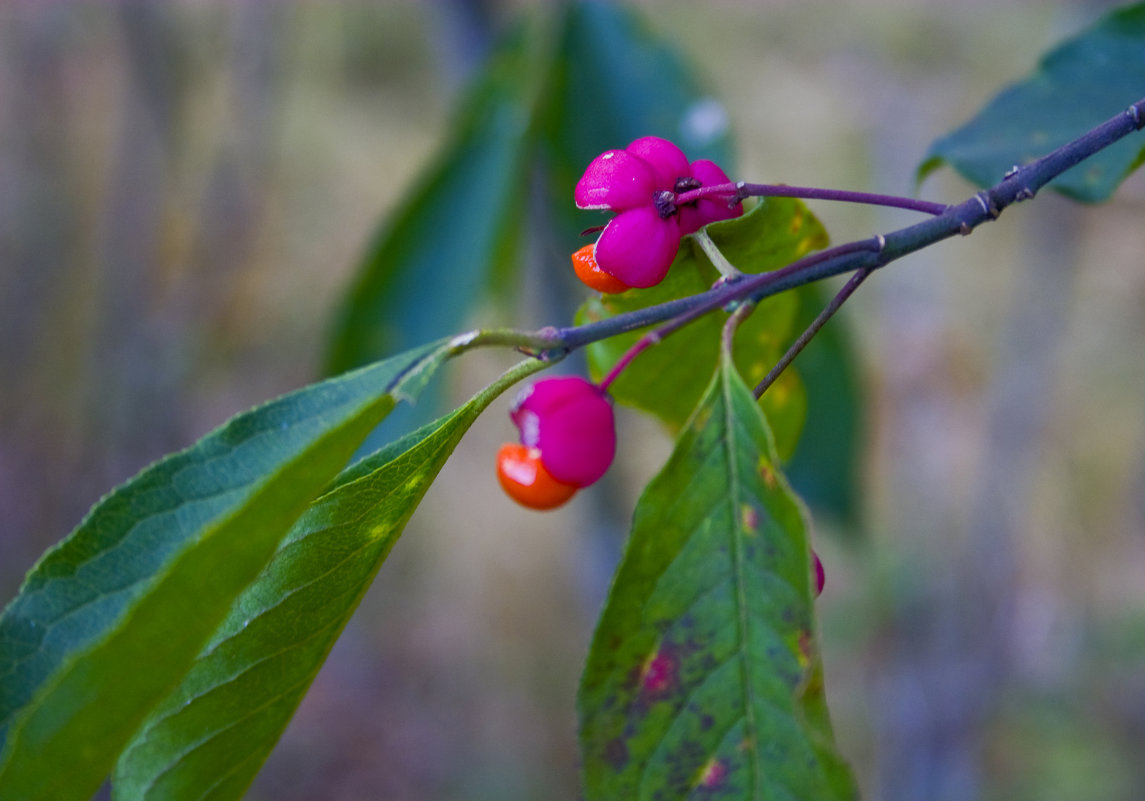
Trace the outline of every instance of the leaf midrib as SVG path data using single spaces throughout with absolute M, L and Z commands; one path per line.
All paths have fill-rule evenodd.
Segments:
M 731 524 L 729 528 L 732 538 L 731 549 L 735 587 L 736 621 L 738 641 L 738 654 L 741 661 L 741 677 L 744 712 L 745 735 L 750 745 L 749 754 L 751 798 L 761 799 L 760 779 L 763 773 L 759 762 L 758 729 L 755 717 L 755 700 L 751 680 L 748 650 L 750 641 L 748 629 L 750 618 L 750 612 L 746 596 L 745 556 L 743 549 L 741 519 L 737 512 L 737 500 L 742 492 L 737 470 L 738 458 L 734 428 L 736 419 L 732 399 L 733 386 L 730 377 L 729 355 L 721 366 L 721 380 L 723 384 L 722 400 L 724 416 L 724 432 L 728 465 L 729 486 L 728 499 Z

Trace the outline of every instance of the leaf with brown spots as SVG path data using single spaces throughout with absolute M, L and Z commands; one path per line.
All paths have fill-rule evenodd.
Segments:
M 775 449 L 763 415 L 726 355 L 664 469 L 649 485 L 637 506 L 632 535 L 594 638 L 578 702 L 586 800 L 704 798 L 849 800 L 857 795 L 853 779 L 835 745 L 824 701 L 821 669 L 815 645 L 811 564 L 803 510 L 775 465 Z

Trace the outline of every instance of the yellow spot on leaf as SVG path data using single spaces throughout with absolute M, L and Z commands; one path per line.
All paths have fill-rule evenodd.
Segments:
M 774 489 L 777 485 L 777 481 L 775 472 L 771 465 L 766 461 L 761 459 L 759 468 L 761 477 L 765 485 L 769 489 Z
M 814 644 L 810 635 L 808 632 L 799 632 L 798 639 L 794 651 L 798 662 L 801 668 L 805 669 L 810 666 L 813 653 Z
M 741 507 L 741 519 L 743 528 L 745 533 L 753 535 L 758 533 L 759 515 L 757 510 L 749 504 L 744 503 Z
M 713 757 L 701 768 L 695 786 L 712 789 L 722 783 L 727 774 L 727 767 L 722 761 L 718 760 Z
M 704 407 L 696 414 L 691 427 L 694 429 L 700 429 L 706 426 L 711 416 L 711 411 L 708 407 Z
M 796 234 L 802 229 L 804 222 L 804 214 L 801 208 L 797 207 L 790 226 L 790 230 L 792 234 Z

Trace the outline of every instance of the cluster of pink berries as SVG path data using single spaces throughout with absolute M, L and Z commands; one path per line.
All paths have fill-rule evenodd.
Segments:
M 591 162 L 575 188 L 575 200 L 578 208 L 616 211 L 596 243 L 587 245 L 572 255 L 575 273 L 590 287 L 609 294 L 653 286 L 665 277 L 683 238 L 711 222 L 738 216 L 742 211 L 737 201 L 702 198 L 679 204 L 679 195 L 707 185 L 728 184 L 727 176 L 715 163 L 705 160 L 690 162 L 675 144 L 657 137 L 642 137 L 623 150 L 606 151 Z M 510 414 L 520 433 L 520 443 L 507 443 L 498 452 L 498 476 L 504 490 L 522 505 L 536 509 L 553 509 L 570 499 L 577 489 L 593 484 L 606 472 L 615 454 L 615 433 L 611 403 L 602 389 L 578 377 L 544 379 L 523 390 Z
M 574 197 L 577 207 L 617 212 L 606 225 L 596 243 L 579 250 L 573 256 L 574 268 L 581 279 L 592 288 L 609 293 L 654 286 L 665 277 L 677 253 L 682 237 L 695 232 L 709 223 L 739 216 L 743 212 L 740 203 L 721 198 L 705 198 L 678 205 L 677 196 L 706 186 L 727 185 L 730 180 L 719 166 L 708 160 L 689 161 L 677 145 L 665 139 L 650 136 L 634 140 L 625 150 L 609 150 L 592 161 L 577 184 Z

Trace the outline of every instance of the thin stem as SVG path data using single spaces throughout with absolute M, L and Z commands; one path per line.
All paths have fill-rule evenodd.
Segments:
M 880 239 L 876 237 L 830 248 L 808 255 L 780 270 L 759 274 L 746 274 L 741 278 L 719 284 L 709 291 L 685 298 L 660 304 L 580 326 L 556 330 L 557 341 L 552 346 L 560 344 L 572 349 L 622 333 L 642 328 L 667 320 L 683 320 L 681 326 L 713 310 L 747 298 L 757 300 L 816 279 L 803 280 L 803 273 L 812 271 L 816 268 L 826 269 L 841 259 L 856 253 L 875 254 L 880 250 Z M 828 274 L 833 275 L 843 271 L 832 268 Z
M 677 206 L 703 199 L 726 199 L 731 205 L 749 197 L 785 197 L 846 202 L 907 209 L 937 216 L 942 214 L 948 209 L 947 205 L 905 197 L 862 192 L 784 185 L 758 184 L 740 182 L 706 186 L 678 194 L 674 200 Z
M 705 254 L 720 273 L 725 281 L 735 280 L 743 277 L 744 273 L 729 262 L 708 234 L 705 228 L 702 228 L 692 234 Z
M 759 399 L 799 354 L 826 323 L 831 318 L 858 287 L 872 272 L 874 268 L 863 268 L 854 273 L 845 285 L 792 345 L 783 356 L 755 388 L 753 392 L 755 398 Z
M 472 400 L 483 410 L 497 397 L 507 389 L 532 374 L 547 368 L 564 358 L 561 356 L 552 361 L 544 361 L 533 358 L 523 360 L 507 370 L 492 383 L 476 394 Z
M 725 323 L 722 333 L 722 343 L 723 351 L 730 357 L 733 351 L 734 337 L 736 331 L 742 323 L 755 309 L 756 303 L 749 301 L 738 306 Z
M 542 361 L 555 362 L 563 358 L 572 348 L 565 343 L 558 329 L 551 326 L 534 331 L 527 331 L 505 328 L 477 330 L 455 336 L 450 344 L 459 352 L 467 351 L 474 348 L 492 346 L 508 346 Z
M 658 328 L 645 334 L 623 355 L 600 383 L 601 390 L 607 390 L 608 386 L 625 370 L 635 357 L 651 346 L 659 343 L 666 337 L 690 323 L 700 318 L 715 308 L 701 304 L 685 311 Z
M 606 391 L 616 378 L 620 376 L 635 357 L 651 346 L 658 343 L 660 338 L 655 330 L 642 337 L 620 358 L 610 371 L 599 383 L 600 391 Z

